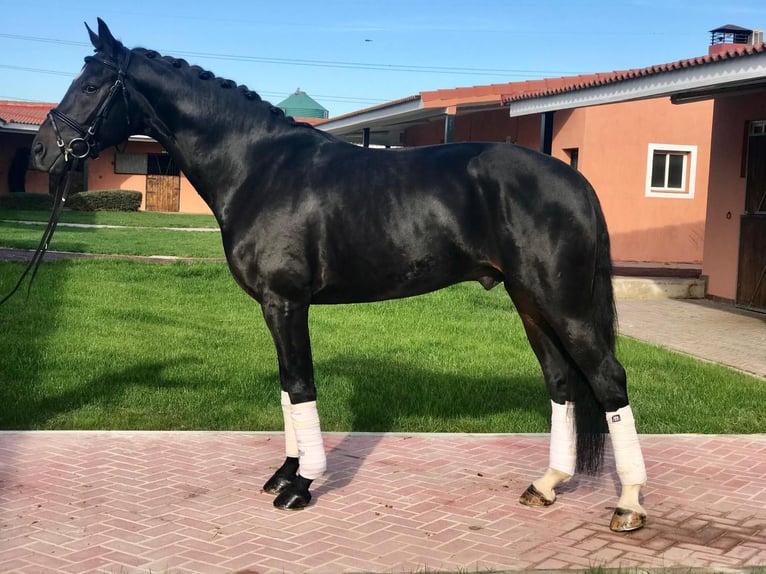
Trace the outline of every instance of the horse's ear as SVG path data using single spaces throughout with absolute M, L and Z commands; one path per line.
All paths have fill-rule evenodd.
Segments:
M 93 32 L 86 22 L 85 25 L 89 34 L 91 42 L 96 51 L 103 51 L 113 58 L 118 57 L 123 48 L 122 43 L 115 39 L 105 22 L 100 18 L 98 18 L 98 34 Z
M 114 38 L 106 23 L 101 18 L 97 18 L 98 24 L 98 35 L 101 46 L 101 48 L 113 57 L 116 57 L 120 52 L 122 48 L 122 44 Z
M 98 35 L 92 31 L 86 21 L 85 25 L 90 37 L 90 40 L 96 51 L 103 49 L 102 43 Z

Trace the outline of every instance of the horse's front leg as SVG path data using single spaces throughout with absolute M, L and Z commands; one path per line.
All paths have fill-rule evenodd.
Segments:
M 308 327 L 308 303 L 298 303 L 273 296 L 263 297 L 262 309 L 268 327 L 274 340 L 278 356 L 285 435 L 286 461 L 264 485 L 264 491 L 275 494 L 274 506 L 284 509 L 300 509 L 308 505 L 311 499 L 309 487 L 314 480 L 323 474 L 326 468 L 326 458 L 316 404 L 316 390 L 313 377 L 313 370 Z

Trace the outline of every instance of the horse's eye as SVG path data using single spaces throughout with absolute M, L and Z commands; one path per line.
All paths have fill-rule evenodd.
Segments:
M 97 92 L 98 88 L 92 84 L 88 84 L 83 87 L 83 93 L 89 94 L 93 94 Z

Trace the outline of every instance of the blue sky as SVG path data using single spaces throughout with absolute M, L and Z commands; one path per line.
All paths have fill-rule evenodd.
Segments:
M 281 2 L 253 0 L 176 0 L 123 2 L 82 0 L 76 2 L 0 0 L 3 16 L 0 33 L 0 99 L 58 102 L 90 51 L 84 20 L 95 28 L 97 15 L 105 20 L 115 35 L 129 47 L 142 46 L 185 59 L 259 92 L 266 99 L 276 104 L 300 87 L 330 111 L 330 117 L 427 90 L 626 69 L 663 63 L 706 54 L 710 29 L 729 23 L 753 29 L 766 29 L 766 3 L 741 0 L 629 0 L 625 1 L 581 0 L 288 0 Z

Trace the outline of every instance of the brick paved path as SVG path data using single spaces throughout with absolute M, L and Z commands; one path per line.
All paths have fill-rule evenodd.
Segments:
M 331 474 L 315 483 L 316 504 L 301 512 L 274 510 L 271 497 L 258 490 L 282 456 L 282 436 L 268 433 L 0 432 L 0 572 L 142 573 L 393 572 L 579 569 L 596 566 L 656 568 L 766 565 L 766 436 L 641 436 L 650 478 L 644 502 L 651 514 L 648 528 L 632 534 L 611 534 L 607 526 L 616 497 L 616 480 L 610 455 L 602 478 L 583 478 L 561 490 L 558 503 L 547 509 L 530 509 L 517 504 L 517 496 L 546 464 L 548 435 L 326 435 Z
M 726 304 L 720 304 L 705 300 L 632 300 L 624 299 L 615 301 L 618 312 L 620 333 L 714 362 L 724 364 L 766 379 L 766 314 L 746 312 Z

